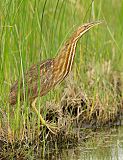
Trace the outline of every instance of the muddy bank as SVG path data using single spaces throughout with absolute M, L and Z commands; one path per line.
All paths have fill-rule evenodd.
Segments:
M 0 133 L 0 153 L 1 157 L 5 157 L 8 158 L 13 157 L 17 158 L 17 155 L 20 159 L 21 157 L 26 158 L 25 156 L 31 151 L 35 156 L 40 150 L 44 154 L 48 153 L 51 149 L 55 149 L 56 145 L 58 149 L 68 147 L 72 147 L 77 145 L 80 140 L 85 141 L 92 136 L 92 131 L 96 131 L 96 129 L 104 127 L 108 127 L 109 128 L 115 125 L 116 126 L 121 125 L 123 117 L 123 108 L 122 85 L 122 79 L 120 75 L 115 72 L 108 74 L 107 83 L 103 78 L 98 80 L 98 86 L 94 92 L 95 86 L 95 81 L 91 79 L 87 82 L 90 89 L 87 90 L 74 83 L 71 77 L 66 81 L 63 93 L 62 94 L 60 102 L 51 101 L 46 103 L 45 110 L 45 114 L 46 120 L 50 124 L 55 124 L 55 126 L 58 130 L 56 135 L 51 133 L 46 127 L 39 126 L 37 122 L 37 117 L 32 121 L 32 111 L 30 110 L 28 117 L 23 125 L 20 129 L 19 133 L 11 131 L 11 126 L 8 122 L 5 114 L 1 112 L 2 119 L 0 127 L 1 132 Z M 93 72 L 89 72 L 88 77 L 95 77 Z M 40 113 L 44 113 L 43 108 Z M 30 124 L 30 126 L 27 125 Z
M 108 128 L 115 125 L 121 125 L 121 121 L 123 118 L 123 110 L 122 101 L 118 104 L 117 108 L 114 113 L 114 111 L 110 112 L 110 114 L 101 109 L 101 112 L 100 109 L 101 107 L 99 102 L 95 104 L 93 111 L 91 110 L 92 106 L 92 99 L 86 99 L 82 92 L 80 93 L 77 91 L 78 94 L 75 93 L 75 97 L 67 96 L 70 94 L 66 94 L 63 98 L 61 102 L 61 103 L 56 105 L 55 102 L 47 103 L 47 113 L 46 118 L 49 122 L 53 120 L 59 129 L 59 131 L 56 136 L 50 132 L 47 128 L 41 127 L 39 132 L 38 133 L 35 129 L 35 134 L 34 133 L 33 128 L 34 127 L 30 128 L 30 136 L 28 133 L 28 129 L 25 130 L 23 139 L 19 140 L 15 137 L 14 142 L 10 143 L 7 142 L 7 136 L 2 135 L 2 138 L 0 142 L 0 147 L 1 157 L 4 157 L 9 158 L 10 156 L 21 159 L 26 159 L 26 156 L 25 156 L 28 152 L 32 151 L 35 156 L 40 154 L 41 157 L 43 155 L 39 152 L 45 150 L 46 157 L 49 151 L 53 151 L 57 145 L 57 149 L 68 148 L 77 146 L 78 142 L 81 141 L 85 141 L 89 138 L 91 138 L 96 130 L 97 129 L 101 127 L 107 126 Z M 34 134 L 34 138 L 31 137 L 32 134 Z M 57 110 L 54 106 L 56 107 L 57 105 Z M 38 131 L 38 126 L 37 129 Z

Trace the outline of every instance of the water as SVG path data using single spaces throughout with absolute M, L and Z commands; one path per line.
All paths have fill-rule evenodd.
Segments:
M 93 136 L 89 138 L 86 142 L 81 142 L 81 140 L 80 139 L 80 144 L 78 144 L 78 147 L 70 149 L 63 149 L 62 151 L 60 150 L 57 154 L 57 156 L 52 155 L 51 157 L 49 156 L 50 159 L 67 160 L 123 160 L 123 126 L 121 127 L 115 128 L 102 130 L 97 132 L 93 133 Z
M 61 150 L 58 150 L 57 146 L 56 147 L 57 149 L 53 149 L 49 150 L 49 152 L 44 154 L 44 158 L 45 156 L 44 160 L 123 160 L 123 126 L 118 126 L 120 127 L 116 127 L 109 129 L 110 128 L 106 128 L 98 129 L 98 131 L 92 132 L 90 129 L 89 132 L 91 134 L 87 134 L 90 135 L 84 141 L 80 139 L 78 145 L 77 143 L 76 147 L 73 145 L 65 148 Z M 40 158 L 43 156 L 40 156 L 40 151 L 42 154 L 42 150 L 39 149 L 39 150 L 38 154 L 33 154 L 33 153 L 29 148 L 30 152 L 25 156 L 29 158 L 25 158 L 27 159 L 37 159 L 42 160 L 43 158 Z M 16 155 L 20 149 L 20 154 L 23 150 L 19 148 L 18 148 L 16 152 L 17 153 L 10 153 Z M 23 158 L 23 153 L 22 156 Z

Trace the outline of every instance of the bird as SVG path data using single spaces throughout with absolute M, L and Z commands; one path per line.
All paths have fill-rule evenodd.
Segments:
M 55 127 L 51 125 L 46 121 L 45 121 L 41 114 L 38 111 L 36 107 L 36 102 L 38 97 L 40 97 L 44 96 L 58 84 L 62 82 L 68 75 L 72 69 L 73 64 L 78 40 L 88 31 L 95 26 L 100 24 L 103 22 L 101 21 L 96 21 L 92 22 L 86 23 L 78 27 L 67 40 L 61 48 L 58 53 L 54 58 L 43 61 L 37 64 L 32 65 L 28 71 L 24 74 L 24 79 L 18 80 L 16 80 L 13 84 L 10 89 L 9 99 L 9 103 L 12 107 L 13 106 L 18 102 L 18 98 L 19 96 L 19 101 L 24 102 L 25 95 L 26 95 L 31 107 L 33 108 L 37 115 L 40 115 L 40 120 L 42 125 L 45 126 L 54 134 L 56 133 L 53 127 Z

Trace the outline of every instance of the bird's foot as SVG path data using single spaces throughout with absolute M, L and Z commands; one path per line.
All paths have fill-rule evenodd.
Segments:
M 53 123 L 46 122 L 45 126 L 47 127 L 50 132 L 56 135 L 58 134 L 59 130 L 59 128 L 55 125 L 57 124 Z
M 33 108 L 37 115 L 40 116 L 40 120 L 42 125 L 47 127 L 51 133 L 55 134 L 56 136 L 59 131 L 59 128 L 54 124 L 47 122 L 44 120 L 41 114 L 39 115 L 39 113 L 35 105 L 37 99 L 35 99 L 32 104 L 32 108 Z
M 42 125 L 47 127 L 50 132 L 56 135 L 57 135 L 58 131 L 59 133 L 59 128 L 57 127 L 55 123 L 46 122 L 40 114 L 40 118 Z

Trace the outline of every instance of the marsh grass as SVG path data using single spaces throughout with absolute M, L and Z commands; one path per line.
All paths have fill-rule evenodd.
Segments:
M 113 122 L 117 119 L 122 108 L 123 75 L 122 71 L 123 65 L 122 46 L 123 42 L 122 38 L 123 32 L 122 33 L 123 23 L 122 17 L 123 7 L 123 1 L 116 3 L 116 0 L 111 0 L 105 3 L 101 0 L 97 3 L 96 1 L 76 1 L 68 0 L 64 1 L 54 0 L 46 1 L 48 0 L 35 1 L 23 0 L 19 1 L 12 0 L 0 1 L 0 81 L 0 108 L 6 113 L 1 115 L 2 138 L 8 143 L 9 140 L 19 144 L 18 153 L 22 152 L 22 155 L 31 156 L 34 152 L 34 148 L 38 148 L 41 142 L 43 149 L 41 152 L 45 151 L 48 131 L 41 127 L 39 117 L 33 113 L 27 102 L 21 105 L 19 99 L 17 104 L 13 107 L 10 106 L 7 101 L 11 84 L 17 79 L 24 79 L 24 74 L 31 65 L 47 59 L 55 57 L 60 47 L 74 29 L 85 22 L 92 21 L 100 19 L 106 22 L 102 25 L 97 27 L 90 31 L 79 41 L 76 53 L 74 66 L 71 75 L 60 85 L 50 92 L 44 97 L 38 100 L 37 105 L 38 110 L 40 111 L 47 120 L 51 120 L 61 125 L 65 124 L 65 121 L 71 122 L 69 127 L 63 126 L 64 133 L 61 132 L 62 137 L 66 132 L 66 139 L 72 137 L 74 129 L 70 126 L 76 126 L 78 123 L 80 128 L 90 125 L 90 127 L 97 127 L 106 124 L 113 125 Z M 12 158 L 15 154 L 15 151 L 11 145 L 10 154 Z M 23 151 L 20 143 L 24 141 L 25 147 Z M 8 127 L 12 129 L 9 137 L 8 135 Z M 69 119 L 77 117 L 74 122 L 74 123 Z M 57 137 L 51 136 L 49 142 Z M 82 113 L 78 116 L 77 109 Z M 66 113 L 66 117 L 62 116 Z

